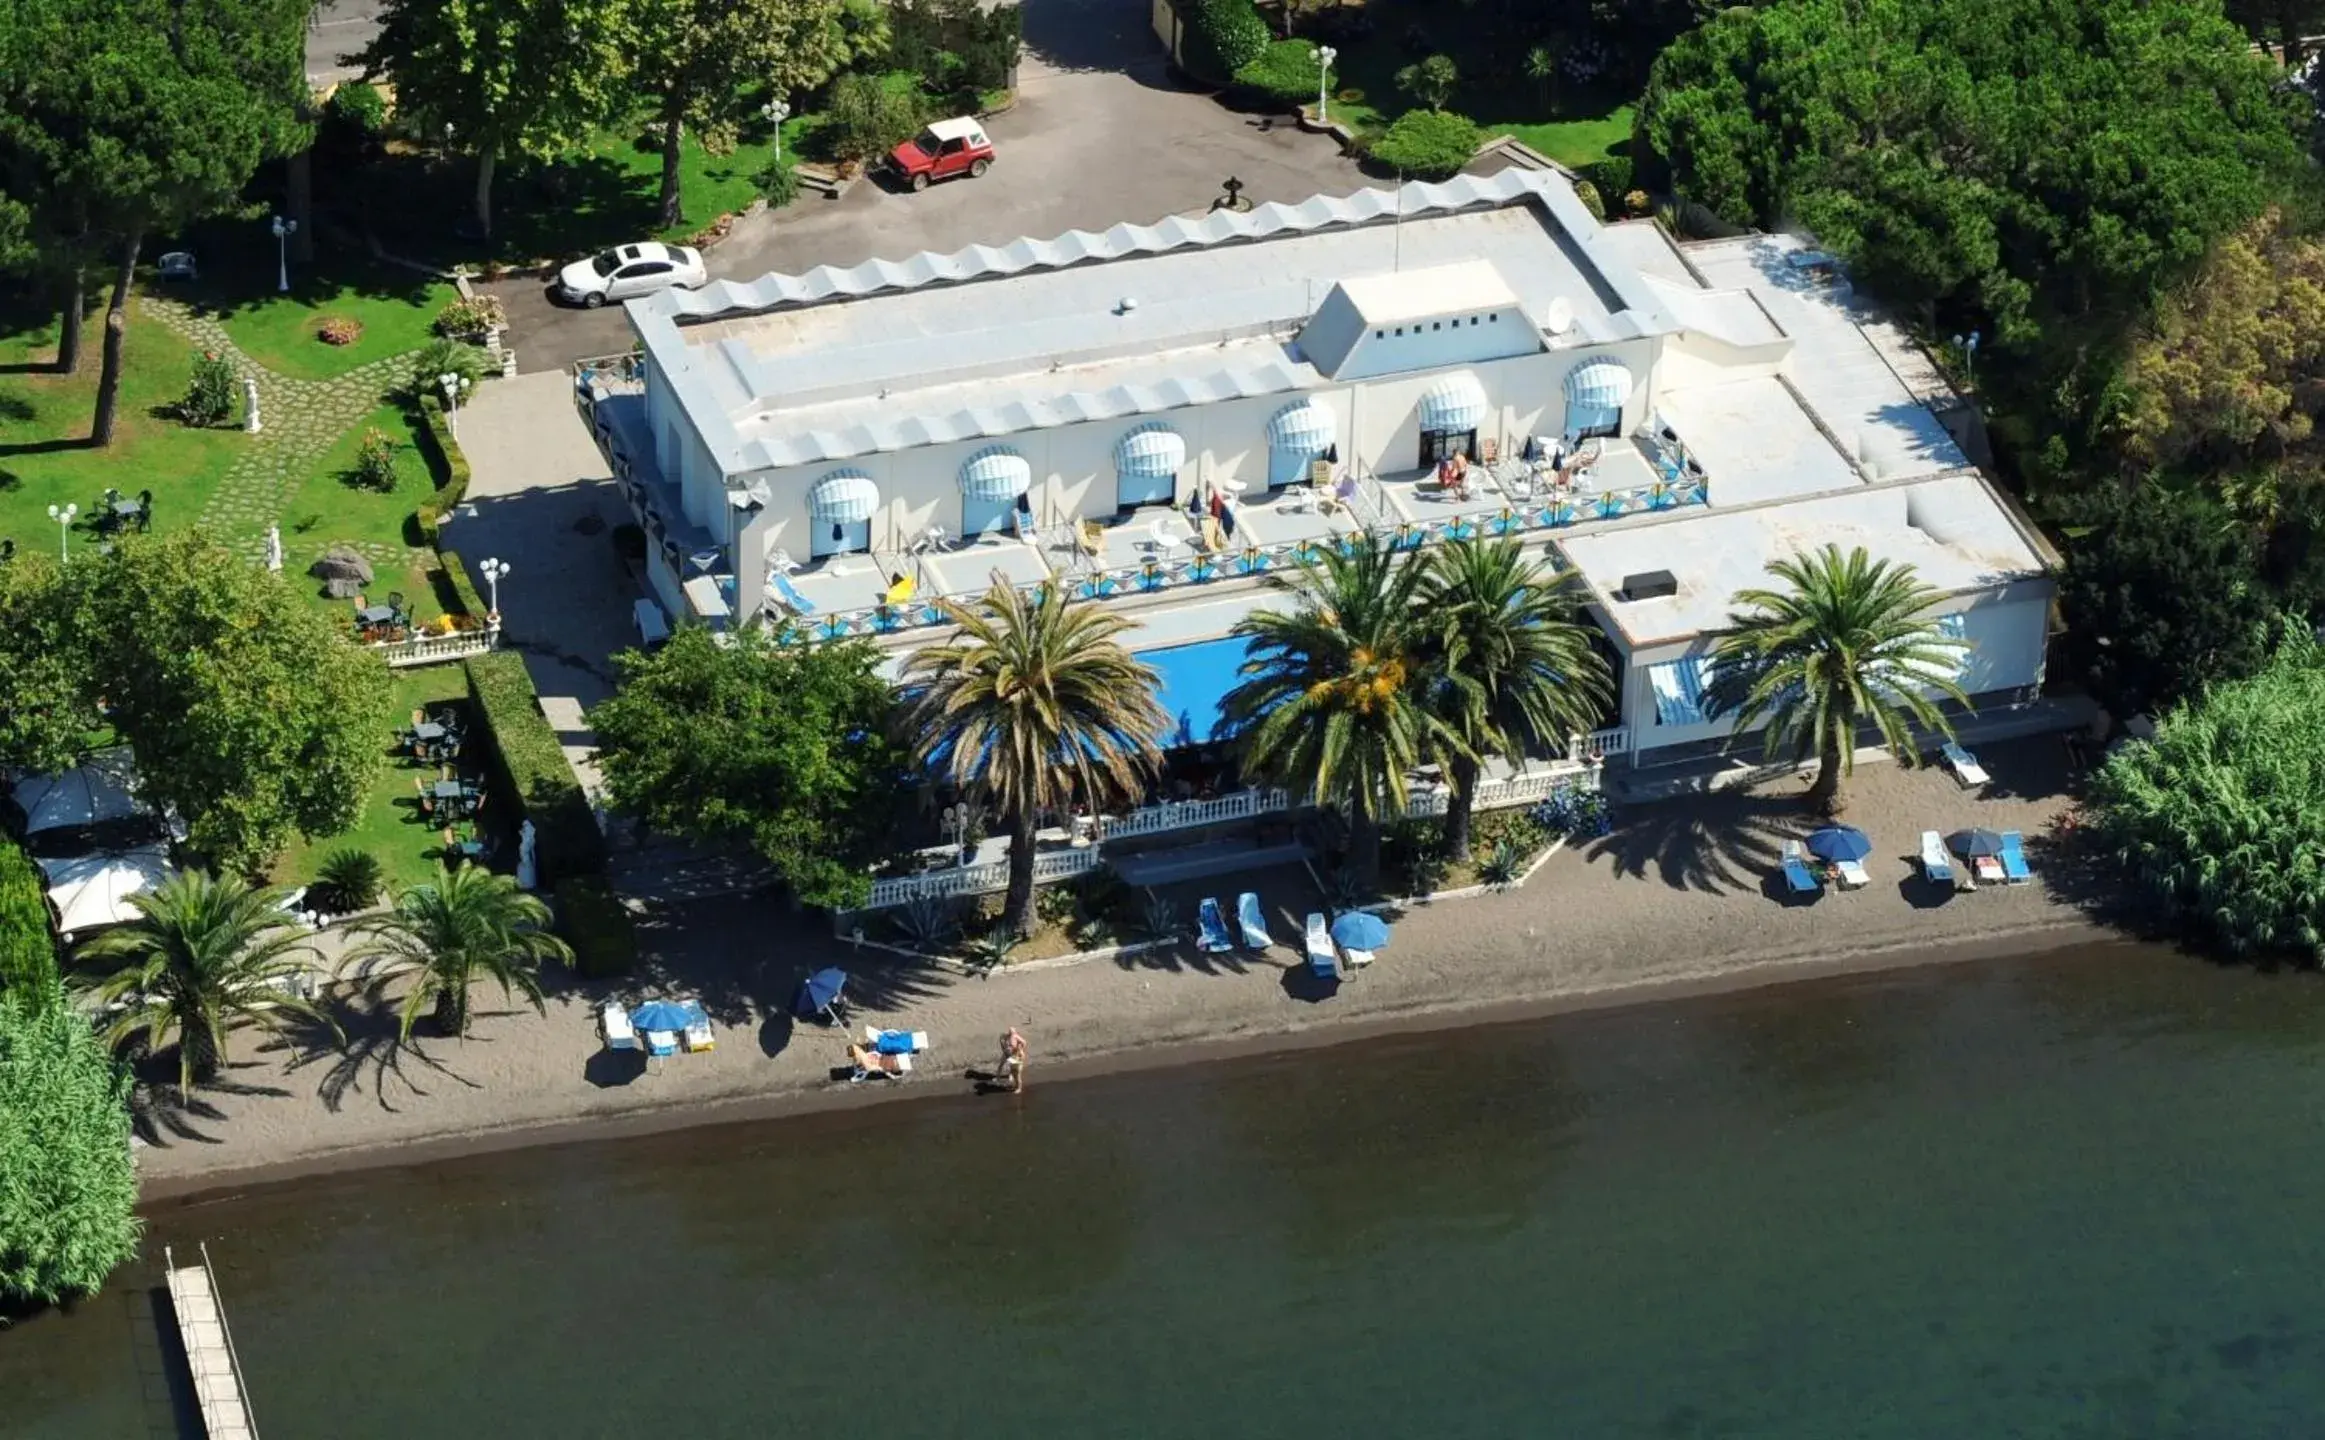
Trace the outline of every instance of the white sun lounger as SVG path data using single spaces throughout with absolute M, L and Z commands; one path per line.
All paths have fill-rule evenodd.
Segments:
M 1258 896 L 1255 892 L 1242 892 L 1238 898 L 1238 919 L 1244 948 L 1260 951 L 1268 950 L 1272 944 Z
M 1921 860 L 1927 879 L 1934 883 L 1952 883 L 1955 877 L 1950 853 L 1945 847 L 1938 831 L 1921 832 Z
M 769 580 L 782 600 L 794 613 L 803 618 L 815 615 L 817 607 L 798 591 L 788 575 L 778 569 L 769 574 Z
M 1342 977 L 1338 950 L 1330 935 L 1325 916 L 1319 912 L 1310 912 L 1305 918 L 1305 950 L 1308 963 L 1314 974 L 1319 978 L 1336 980 Z
M 912 1057 L 904 1054 L 882 1055 L 869 1052 L 859 1052 L 860 1057 L 853 1062 L 849 1079 L 852 1084 L 874 1079 L 900 1080 L 909 1076 L 913 1067 Z
M 1954 741 L 1947 741 L 1941 748 L 1942 757 L 1956 775 L 1959 783 L 1965 787 L 1979 787 L 1988 783 L 1989 777 L 1973 753 Z
M 706 1017 L 690 1023 L 683 1032 L 684 1047 L 689 1054 L 707 1052 L 714 1049 L 715 1041 L 711 1024 Z
M 601 1029 L 608 1050 L 636 1050 L 642 1048 L 626 1009 L 620 1002 L 608 999 L 601 1008 Z
M 1860 861 L 1852 860 L 1834 861 L 1834 868 L 1839 878 L 1839 884 L 1842 889 L 1852 889 L 1864 887 L 1870 883 L 1870 876 Z

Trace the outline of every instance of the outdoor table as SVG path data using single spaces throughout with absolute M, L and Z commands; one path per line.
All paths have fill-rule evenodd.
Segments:
M 432 722 L 422 722 L 412 727 L 411 734 L 417 741 L 426 742 L 441 740 L 447 734 L 443 724 Z
M 395 618 L 395 612 L 392 607 L 381 605 L 363 609 L 357 612 L 356 619 L 359 624 L 368 627 L 390 624 Z
M 433 785 L 431 793 L 440 802 L 458 803 L 468 797 L 465 787 L 460 780 L 442 780 Z
M 119 518 L 133 520 L 142 514 L 144 509 L 143 503 L 135 499 L 123 499 L 114 502 L 111 507 L 112 513 Z

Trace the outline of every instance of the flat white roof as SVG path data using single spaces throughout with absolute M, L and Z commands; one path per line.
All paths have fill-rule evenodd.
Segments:
M 1343 280 L 1339 286 L 1369 325 L 1391 324 L 1461 311 L 1483 311 L 1515 305 L 1516 296 L 1492 261 L 1475 259 L 1447 264 L 1404 268 L 1385 274 L 1371 274 Z
M 1845 551 L 1862 546 L 1876 559 L 1912 564 L 1922 582 L 1945 594 L 1976 591 L 2044 572 L 2047 566 L 1982 477 L 1970 474 L 1734 510 L 1710 509 L 1665 522 L 1637 524 L 1560 538 L 1558 547 L 1601 595 L 1607 597 L 1606 612 L 1634 653 L 1651 646 L 1685 641 L 1726 624 L 1737 591 L 1768 583 L 1768 562 L 1835 543 Z M 1614 598 L 1629 576 L 1669 570 L 1679 587 L 1672 597 L 1629 601 Z
M 1710 476 L 1711 505 L 1725 508 L 1780 498 L 1843 490 L 1863 484 L 1859 472 L 1815 424 L 1780 378 L 1756 376 L 1719 383 L 1686 387 L 1667 392 L 1657 405 Z

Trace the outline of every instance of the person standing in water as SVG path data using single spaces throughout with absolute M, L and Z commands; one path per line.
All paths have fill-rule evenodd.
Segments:
M 1012 1093 L 1022 1093 L 1026 1084 L 1027 1044 L 1025 1037 L 1012 1025 L 1001 1038 L 1000 1080 L 1007 1085 Z

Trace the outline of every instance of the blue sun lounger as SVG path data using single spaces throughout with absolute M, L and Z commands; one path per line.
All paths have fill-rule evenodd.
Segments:
M 2023 854 L 2021 832 L 2002 832 L 2000 857 L 2006 881 L 2011 884 L 2024 883 L 2031 879 L 2031 870 Z
M 799 616 L 806 617 L 816 613 L 816 606 L 799 592 L 788 575 L 780 571 L 773 571 L 769 578 L 783 602 Z
M 1272 941 L 1268 932 L 1258 897 L 1255 892 L 1244 892 L 1238 896 L 1238 919 L 1244 948 L 1263 952 L 1271 947 Z
M 1207 952 L 1220 953 L 1232 950 L 1234 945 L 1224 922 L 1222 909 L 1217 898 L 1207 897 L 1201 901 L 1198 918 L 1199 934 L 1199 948 Z
M 1785 841 L 1782 850 L 1782 867 L 1790 892 L 1796 894 L 1812 894 L 1821 892 L 1822 885 L 1807 865 L 1805 849 L 1799 841 Z

